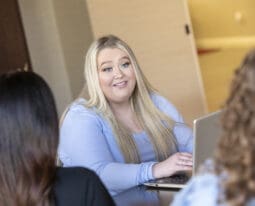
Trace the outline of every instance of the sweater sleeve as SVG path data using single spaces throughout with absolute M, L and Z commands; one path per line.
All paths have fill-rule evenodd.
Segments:
M 65 167 L 76 166 L 80 166 L 89 168 L 95 171 L 99 176 L 111 194 L 114 195 L 122 191 L 140 184 L 153 178 L 152 171 L 152 166 L 155 162 L 149 162 L 138 164 L 127 164 L 123 162 L 117 161 L 113 155 L 115 153 L 111 150 L 118 150 L 117 146 L 109 145 L 112 142 L 107 142 L 100 117 L 82 106 L 78 106 L 70 110 L 67 114 L 60 130 L 60 143 L 58 152 L 59 156 Z

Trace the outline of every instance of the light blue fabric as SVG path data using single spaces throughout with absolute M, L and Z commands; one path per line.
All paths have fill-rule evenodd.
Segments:
M 71 105 L 69 110 L 64 120 L 60 130 L 60 142 L 58 152 L 59 157 L 63 163 L 65 167 L 76 166 L 81 166 L 89 168 L 95 171 L 100 177 L 112 195 L 114 195 L 122 191 L 145 182 L 154 178 L 152 174 L 152 167 L 156 160 L 152 145 L 146 133 L 142 132 L 138 134 L 133 135 L 135 141 L 137 145 L 142 163 L 140 164 L 125 164 L 123 156 L 114 137 L 112 130 L 108 122 L 93 109 L 89 109 L 80 104 L 86 100 L 82 99 L 79 99 Z M 192 153 L 193 143 L 192 130 L 183 123 L 183 119 L 174 106 L 161 96 L 154 94 L 150 96 L 157 107 L 171 117 L 174 121 L 178 122 L 175 126 L 173 131 L 177 139 L 178 147 L 179 151 Z
M 175 206 L 215 206 L 219 204 L 217 204 L 218 192 L 218 178 L 213 174 L 207 173 L 209 174 L 205 174 L 197 176 L 196 177 L 191 179 L 187 185 L 178 193 L 176 195 L 172 204 L 170 205 Z
M 200 170 L 198 175 L 192 178 L 184 188 L 176 194 L 171 206 L 228 206 L 225 201 L 224 188 L 222 188 L 221 183 L 226 180 L 228 176 L 226 172 L 222 172 L 219 176 L 214 173 L 214 162 L 212 159 L 208 159 L 200 166 Z M 255 206 L 255 198 L 250 199 L 245 205 L 248 206 Z
M 223 201 L 219 202 L 218 199 L 223 200 L 224 200 L 224 194 L 223 189 L 219 186 L 221 181 L 221 178 L 211 173 L 206 173 L 195 177 L 190 180 L 187 186 L 178 193 L 176 195 L 172 203 L 171 202 L 171 206 L 229 206 L 229 204 L 227 204 Z M 250 199 L 245 205 L 248 206 L 255 206 L 255 198 Z

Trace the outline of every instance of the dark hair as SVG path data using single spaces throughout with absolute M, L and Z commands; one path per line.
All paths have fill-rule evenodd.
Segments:
M 216 165 L 217 173 L 227 172 L 228 175 L 226 180 L 221 182 L 223 185 L 225 193 L 225 200 L 228 204 L 237 206 L 246 204 L 255 194 L 255 172 L 254 168 L 255 166 L 255 50 L 252 50 L 247 54 L 239 68 L 236 71 L 233 79 L 229 96 L 226 102 L 222 119 L 223 134 L 219 142 L 216 155 Z
M 51 190 L 56 168 L 55 164 L 58 141 L 58 118 L 54 99 L 51 90 L 45 81 L 39 76 L 32 72 L 16 72 L 0 75 L 0 199 L 1 205 L 28 206 L 40 205 L 41 206 L 52 205 Z

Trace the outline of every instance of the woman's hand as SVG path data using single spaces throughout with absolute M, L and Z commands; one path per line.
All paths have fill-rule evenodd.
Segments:
M 159 178 L 166 177 L 170 176 L 179 171 L 188 171 L 192 170 L 193 165 L 192 154 L 188 153 L 180 152 L 174 154 L 165 160 L 161 162 L 154 164 L 152 169 L 153 171 L 153 175 L 155 178 Z

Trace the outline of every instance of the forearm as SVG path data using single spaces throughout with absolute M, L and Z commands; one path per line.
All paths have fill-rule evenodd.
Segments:
M 109 191 L 112 195 L 115 195 L 125 190 L 143 183 L 149 180 L 154 178 L 152 174 L 152 167 L 154 163 L 155 162 L 150 162 L 146 163 L 136 164 L 114 163 L 110 163 L 106 165 L 96 169 L 91 168 L 98 174 L 105 185 Z

